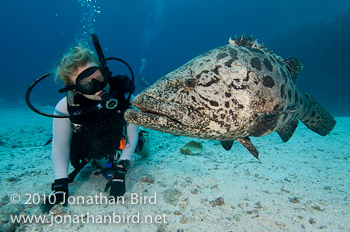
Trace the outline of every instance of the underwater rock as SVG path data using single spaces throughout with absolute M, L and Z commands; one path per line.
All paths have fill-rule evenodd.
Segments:
M 181 148 L 180 147 L 180 152 L 185 155 L 197 155 L 201 153 L 202 149 L 202 144 L 195 141 L 192 141 L 188 143 Z
M 183 214 L 179 211 L 177 209 L 176 212 L 175 210 L 173 214 L 178 216 Z
M 175 206 L 176 206 L 177 202 L 178 204 L 179 199 L 182 194 L 181 192 L 176 189 L 168 189 L 163 192 L 164 201 L 168 204 Z
M 164 224 L 160 224 L 157 229 L 157 232 L 166 232 L 167 230 L 166 225 Z
M 249 215 L 254 214 L 259 214 L 259 211 L 257 210 L 251 210 L 247 211 L 248 216 Z
M 13 218 L 16 214 L 18 216 L 24 209 L 25 208 L 24 205 L 20 204 L 12 204 L 4 206 L 0 209 L 0 231 L 15 231 L 15 230 L 18 225 L 17 223 L 12 223 L 11 218 L 11 214 Z
M 60 204 L 58 204 L 54 205 L 51 209 L 50 208 L 49 215 L 54 217 L 58 216 L 62 216 L 63 217 L 65 215 L 71 215 L 71 213 L 65 206 Z
M 312 218 L 310 218 L 309 221 L 310 224 L 316 224 L 316 221 Z
M 10 177 L 6 179 L 8 183 L 9 182 L 17 182 L 21 179 L 14 177 Z
M 233 217 L 234 220 L 238 222 L 241 221 L 241 214 L 235 214 Z
M 210 203 L 212 207 L 219 206 L 221 206 L 225 204 L 224 201 L 223 197 L 220 197 L 214 200 L 209 202 Z
M 311 206 L 312 209 L 319 211 L 323 211 L 326 209 L 322 209 L 320 206 L 316 205 Z
M 5 195 L 5 196 L 1 198 L 0 202 L 0 206 L 5 205 L 7 205 L 9 203 L 9 199 L 10 200 L 8 195 Z
M 300 201 L 299 197 L 291 197 L 293 198 L 289 198 L 289 201 L 292 203 L 300 203 Z
M 185 216 L 182 216 L 181 220 L 180 218 L 180 223 L 185 224 L 189 222 L 189 218 Z
M 143 182 L 153 184 L 154 182 L 154 178 L 149 174 L 145 174 L 141 176 L 140 181 Z
M 196 188 L 190 191 L 192 192 L 190 193 L 194 194 L 198 194 L 198 189 Z

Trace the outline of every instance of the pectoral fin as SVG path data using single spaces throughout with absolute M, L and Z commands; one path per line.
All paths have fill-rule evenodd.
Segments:
M 259 160 L 258 156 L 259 154 L 258 150 L 255 147 L 252 143 L 249 137 L 244 137 L 246 138 L 237 138 L 236 140 L 246 148 L 255 158 Z
M 292 113 L 293 113 L 299 110 L 302 106 L 303 105 L 291 105 L 289 106 L 284 110 L 271 111 L 261 112 L 257 113 L 258 116 L 261 116 L 267 118 L 272 116 L 281 115 Z
M 295 118 L 290 121 L 284 126 L 278 130 L 277 131 L 277 132 L 282 140 L 283 142 L 287 142 L 292 136 L 294 132 L 298 125 L 298 123 L 299 121 Z

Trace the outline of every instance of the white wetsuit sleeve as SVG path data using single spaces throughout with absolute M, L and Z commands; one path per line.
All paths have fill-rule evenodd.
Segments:
M 122 151 L 120 158 L 120 160 L 131 160 L 132 155 L 134 152 L 136 148 L 138 141 L 138 126 L 134 124 L 128 124 L 127 127 L 127 135 L 125 148 Z
M 126 134 L 127 138 L 126 139 L 126 145 L 124 149 L 122 151 L 120 158 L 120 160 L 131 160 L 132 155 L 134 152 L 136 148 L 138 141 L 138 126 L 134 124 L 129 124 L 127 125 Z M 132 94 L 130 101 L 132 101 L 134 97 Z M 128 94 L 129 93 L 125 94 L 125 98 L 127 98 Z
M 52 129 L 53 133 L 52 148 L 52 153 L 51 153 L 54 172 L 54 179 L 68 178 L 68 170 L 70 158 L 70 149 L 71 141 L 73 130 L 69 118 L 53 118 L 53 125 Z M 68 115 L 67 102 L 66 97 L 62 98 L 56 106 L 54 114 L 59 115 Z

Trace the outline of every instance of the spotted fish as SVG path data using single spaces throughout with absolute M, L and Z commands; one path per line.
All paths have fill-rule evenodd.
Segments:
M 243 36 L 239 38 L 230 39 L 228 44 L 211 50 L 197 57 L 175 70 L 164 76 L 135 97 L 131 104 L 139 110 L 130 109 L 125 114 L 125 118 L 128 122 L 159 131 L 184 136 L 220 141 L 226 150 L 231 149 L 234 140 L 239 142 L 258 159 L 258 151 L 250 140 L 250 136 L 258 137 L 265 136 L 275 131 L 279 134 L 282 140 L 286 142 L 291 138 L 300 120 L 310 129 L 320 135 L 325 136 L 331 132 L 337 122 L 310 94 L 302 94 L 297 88 L 295 81 L 303 67 L 300 61 L 294 58 L 283 59 L 250 37 Z

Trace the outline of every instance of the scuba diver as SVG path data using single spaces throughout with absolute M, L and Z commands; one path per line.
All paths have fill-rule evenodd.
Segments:
M 149 149 L 147 132 L 140 130 L 137 125 L 127 124 L 123 117 L 124 111 L 130 107 L 130 102 L 134 88 L 134 82 L 127 76 L 119 75 L 113 76 L 109 70 L 103 55 L 96 35 L 92 34 L 93 41 L 97 52 L 98 57 L 89 49 L 83 46 L 77 46 L 70 49 L 62 58 L 56 72 L 56 78 L 60 77 L 66 87 L 58 91 L 67 95 L 57 103 L 53 115 L 43 113 L 37 110 L 29 101 L 29 94 L 36 83 L 32 84 L 26 94 L 26 101 L 29 107 L 36 112 L 53 118 L 52 159 L 55 180 L 52 186 L 52 193 L 42 205 L 43 212 L 49 212 L 54 205 L 65 201 L 69 196 L 68 183 L 72 182 L 80 170 L 92 160 L 92 165 L 102 170 L 97 174 L 103 174 L 107 180 L 105 191 L 110 191 L 110 197 L 122 197 L 126 191 L 125 184 L 125 175 L 131 165 L 131 158 L 134 152 L 142 156 L 148 156 Z M 68 175 L 69 161 L 75 169 L 72 173 Z M 133 76 L 130 66 L 120 60 L 127 65 Z M 103 160 L 104 166 L 98 165 Z M 40 77 L 36 82 L 41 80 Z

